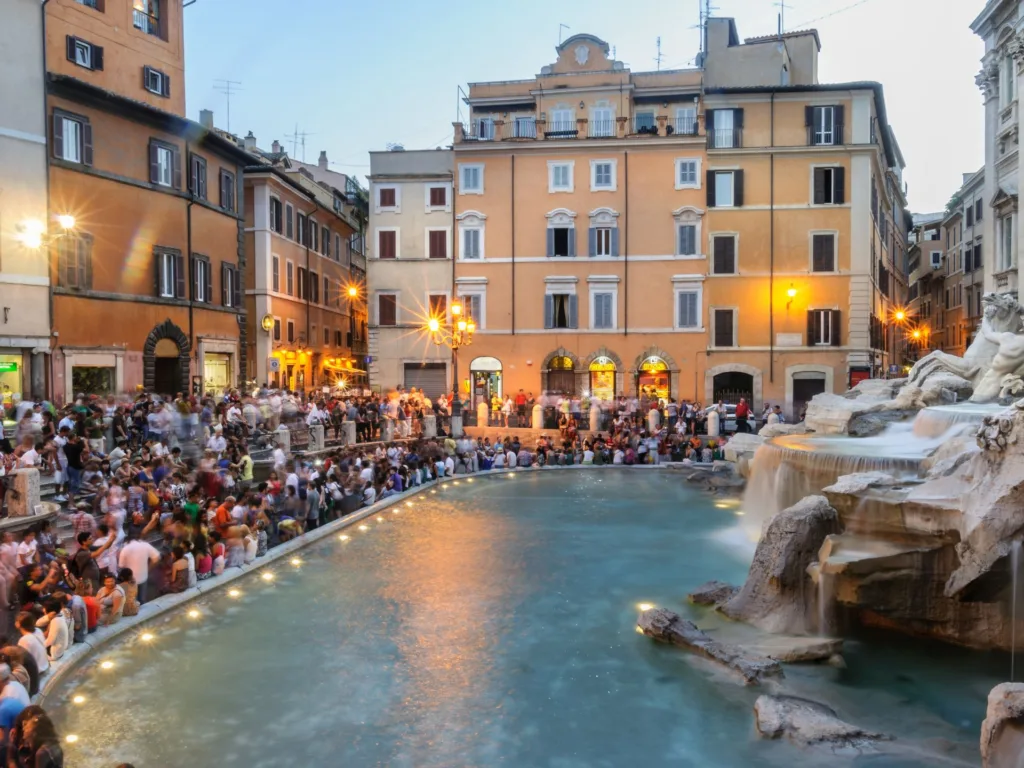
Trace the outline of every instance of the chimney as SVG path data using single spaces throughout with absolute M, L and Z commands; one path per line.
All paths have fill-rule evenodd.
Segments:
M 282 150 L 281 145 L 278 140 L 275 139 L 272 143 L 272 153 L 280 153 Z
M 256 138 L 252 132 L 250 130 L 243 140 L 244 148 L 249 151 L 255 151 L 257 144 Z
M 199 122 L 206 130 L 213 130 L 214 126 L 214 120 L 213 111 L 204 109 L 199 112 Z
M 318 167 L 323 170 L 328 170 L 328 160 L 326 151 L 321 151 L 318 160 Z

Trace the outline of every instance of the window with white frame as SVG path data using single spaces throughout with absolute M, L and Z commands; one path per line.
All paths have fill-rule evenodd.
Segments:
M 709 174 L 709 183 L 711 187 L 708 191 L 709 205 L 716 207 L 732 207 L 742 205 L 742 170 L 731 170 L 729 171 L 717 171 Z
M 160 185 L 169 187 L 172 186 L 173 172 L 173 153 L 171 149 L 163 146 L 155 146 L 156 172 L 156 183 Z
M 280 257 L 276 255 L 272 255 L 272 277 L 271 288 L 274 293 L 280 292 Z
M 476 137 L 481 140 L 493 140 L 495 136 L 495 124 L 493 118 L 477 118 L 475 122 L 476 128 Z
M 553 109 L 550 114 L 550 119 L 547 128 L 548 133 L 574 133 L 578 130 L 573 109 Z
M 428 185 L 425 189 L 426 212 L 445 211 L 450 210 L 450 198 L 448 185 Z
M 612 241 L 613 229 L 610 227 L 594 227 L 595 245 L 595 256 L 610 256 L 614 255 L 612 251 Z
M 614 330 L 617 325 L 617 286 L 614 280 L 605 280 L 598 276 L 592 276 L 591 280 L 595 282 L 590 285 L 590 330 Z
M 1016 89 L 1017 88 L 1016 65 L 1013 56 L 1005 56 L 1000 69 L 999 84 L 1000 106 L 1005 107 L 1011 104 L 1017 98 Z
M 601 107 L 592 109 L 590 135 L 596 137 L 610 137 L 614 135 L 614 131 L 615 121 L 613 115 L 612 109 L 607 107 Z
M 620 248 L 619 239 L 620 234 L 617 223 L 619 215 L 615 210 L 607 207 L 601 207 L 590 212 L 589 217 L 588 244 L 588 256 L 593 257 L 618 257 Z M 551 255 L 561 255 L 556 253 Z
M 836 143 L 835 107 L 831 106 L 821 106 L 819 107 L 811 107 L 812 129 L 811 144 L 816 145 L 832 145 Z
M 457 216 L 459 231 L 459 259 L 476 260 L 485 258 L 484 224 L 486 216 L 476 211 L 466 211 Z
M 711 236 L 712 274 L 720 275 L 729 274 L 737 274 L 737 236 L 733 234 L 716 234 Z
M 484 188 L 484 168 L 483 164 L 459 164 L 459 180 L 460 184 L 459 191 L 460 194 L 483 194 Z
M 699 158 L 676 158 L 675 163 L 675 189 L 700 189 L 700 169 L 701 163 Z
M 999 219 L 999 263 L 998 268 L 1000 272 L 1011 268 L 1014 262 L 1013 255 L 1014 233 L 1014 219 L 1012 215 L 1007 215 Z
M 676 234 L 675 255 L 681 257 L 698 258 L 702 257 L 702 222 L 704 210 L 691 206 L 684 206 L 673 212 Z
M 591 166 L 591 191 L 615 191 L 617 186 L 616 171 L 616 160 L 592 160 L 590 164 Z
M 88 121 L 82 118 L 54 110 L 54 155 L 60 159 L 70 162 L 91 164 L 91 157 L 86 159 L 85 145 L 86 133 L 90 135 L 89 152 L 91 156 L 91 132 Z
M 474 286 L 471 288 L 458 288 L 458 295 L 462 301 L 464 306 L 466 315 L 474 320 L 477 329 L 481 330 L 486 328 L 486 322 L 485 291 L 483 287 L 478 287 Z
M 562 192 L 574 192 L 574 163 L 571 161 L 548 161 L 549 185 L 549 193 Z
M 550 258 L 557 257 L 576 257 L 576 238 L 575 223 L 576 213 L 563 208 L 558 208 L 545 215 L 548 221 L 546 236 L 546 257 Z
M 674 131 L 675 133 L 685 135 L 697 135 L 698 130 L 697 115 L 696 107 L 677 107 L 676 112 Z
M 674 285 L 675 307 L 675 322 L 674 326 L 676 330 L 693 331 L 702 330 L 702 285 L 698 282 L 675 281 Z
M 396 186 L 377 186 L 377 212 L 400 212 L 400 189 Z
M 811 272 L 835 272 L 837 267 L 836 250 L 836 233 L 832 232 L 811 233 Z
M 159 296 L 165 298 L 176 298 L 178 293 L 178 279 L 181 269 L 179 264 L 182 260 L 181 256 L 172 252 L 157 252 L 156 254 L 159 282 Z

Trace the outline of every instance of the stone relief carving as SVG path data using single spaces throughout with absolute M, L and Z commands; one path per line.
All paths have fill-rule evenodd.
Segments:
M 987 61 L 983 61 L 981 70 L 976 76 L 975 80 L 976 84 L 982 92 L 986 99 L 994 97 L 998 92 L 999 66 L 998 61 L 996 57 L 991 57 Z

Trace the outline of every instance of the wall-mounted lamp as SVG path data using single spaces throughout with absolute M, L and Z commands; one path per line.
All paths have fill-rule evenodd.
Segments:
M 580 110 L 586 109 L 585 108 L 585 102 L 581 100 L 580 104 L 579 105 Z
M 798 292 L 792 283 L 787 291 L 788 301 L 786 306 L 788 311 L 793 301 Z

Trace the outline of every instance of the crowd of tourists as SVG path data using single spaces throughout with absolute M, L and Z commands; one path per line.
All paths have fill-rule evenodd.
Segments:
M 61 539 L 54 521 L 44 520 L 18 535 L 7 532 L 0 539 L 0 742 L 17 751 L 27 745 L 47 759 L 38 765 L 62 766 L 59 742 L 49 738 L 53 728 L 44 712 L 28 705 L 51 666 L 92 631 L 144 612 L 146 603 L 159 595 L 182 592 L 226 570 L 256 561 L 275 546 L 382 499 L 407 492 L 431 481 L 475 472 L 549 466 L 658 464 L 670 461 L 710 462 L 721 457 L 727 437 L 701 438 L 698 410 L 673 408 L 671 403 L 628 401 L 607 409 L 607 429 L 586 434 L 576 426 L 574 398 L 550 399 L 560 416 L 558 428 L 527 442 L 512 435 L 499 439 L 453 436 L 447 426 L 453 399 L 442 396 L 433 401 L 416 390 L 399 390 L 383 396 L 367 392 L 316 393 L 311 398 L 274 390 L 202 400 L 181 396 L 164 399 L 143 394 L 133 400 L 81 396 L 61 410 L 48 403 L 22 403 L 11 416 L 16 425 L 13 439 L 0 442 L 4 474 L 18 467 L 35 467 L 53 476 L 70 534 Z M 250 443 L 284 424 L 296 435 L 319 423 L 340 438 L 345 422 L 355 422 L 356 441 L 307 458 L 276 447 L 268 450 L 267 478 L 257 483 Z M 422 437 L 422 416 L 434 413 L 438 436 Z M 375 442 L 385 431 L 396 438 L 388 443 Z

